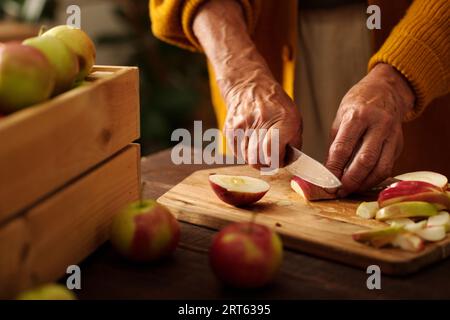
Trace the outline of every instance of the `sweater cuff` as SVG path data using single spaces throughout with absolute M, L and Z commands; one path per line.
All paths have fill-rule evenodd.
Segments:
M 194 51 L 204 52 L 200 44 L 193 31 L 193 22 L 198 11 L 201 6 L 208 1 L 213 1 L 211 0 L 186 0 L 181 13 L 182 28 L 185 35 L 192 46 L 190 49 Z M 256 26 L 257 17 L 258 13 L 258 8 L 257 1 L 247 0 L 237 0 L 241 5 L 248 30 L 252 34 Z
M 447 90 L 446 86 L 448 82 L 445 68 L 439 58 L 428 45 L 408 34 L 397 33 L 391 35 L 386 41 L 378 52 L 370 59 L 368 67 L 369 71 L 378 63 L 385 63 L 391 65 L 401 73 L 409 82 L 414 91 L 416 99 L 414 110 L 410 112 L 406 115 L 405 121 L 409 121 L 417 117 L 433 99 L 440 95 Z

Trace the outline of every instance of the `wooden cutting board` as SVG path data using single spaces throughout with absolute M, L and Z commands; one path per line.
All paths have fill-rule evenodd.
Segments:
M 354 241 L 351 237 L 352 233 L 370 228 L 382 227 L 386 224 L 373 220 L 366 220 L 356 216 L 355 211 L 360 201 L 355 200 L 331 200 L 309 203 L 300 198 L 290 187 L 290 175 L 282 168 L 276 176 L 261 176 L 258 171 L 245 166 L 229 166 L 227 167 L 197 171 L 185 179 L 158 199 L 160 203 L 169 207 L 179 220 L 215 229 L 219 229 L 231 222 L 250 221 L 252 213 L 256 213 L 256 222 L 272 227 L 282 236 L 285 246 L 292 249 L 366 269 L 370 265 L 378 265 L 384 274 L 402 275 L 414 272 L 425 266 L 445 258 L 450 255 L 450 236 L 437 243 L 427 243 L 425 249 L 418 253 L 406 252 L 396 248 L 388 248 L 376 249 Z M 248 208 L 237 208 L 224 203 L 215 195 L 209 184 L 208 177 L 211 173 L 254 176 L 270 182 L 271 189 L 260 201 Z

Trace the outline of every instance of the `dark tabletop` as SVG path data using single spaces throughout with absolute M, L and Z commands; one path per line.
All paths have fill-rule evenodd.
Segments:
M 217 282 L 208 264 L 208 250 L 214 230 L 181 222 L 181 243 L 172 258 L 155 264 L 147 265 L 137 265 L 124 261 L 116 254 L 108 243 L 101 247 L 81 264 L 82 278 L 82 288 L 77 294 L 80 299 L 203 299 L 226 298 L 279 299 L 337 299 L 422 298 L 427 299 L 450 298 L 450 259 L 433 265 L 413 275 L 406 277 L 397 277 L 381 276 L 381 290 L 368 290 L 366 284 L 368 275 L 365 271 L 298 252 L 286 250 L 281 270 L 273 284 L 263 289 L 248 291 L 227 289 Z M 174 165 L 170 160 L 170 151 L 167 150 L 142 158 L 142 180 L 146 181 L 144 197 L 157 198 L 191 173 L 206 167 L 201 165 Z

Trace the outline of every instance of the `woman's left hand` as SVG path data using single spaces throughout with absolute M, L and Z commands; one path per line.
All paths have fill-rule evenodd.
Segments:
M 342 185 L 338 192 L 338 196 L 342 197 L 355 191 L 363 191 L 381 182 L 391 174 L 394 163 L 402 151 L 403 143 L 402 122 L 406 114 L 413 109 L 415 97 L 407 81 L 399 72 L 389 65 L 385 64 L 378 64 L 358 83 L 347 92 L 342 101 L 331 129 L 331 144 L 326 165 L 337 177 L 341 179 Z

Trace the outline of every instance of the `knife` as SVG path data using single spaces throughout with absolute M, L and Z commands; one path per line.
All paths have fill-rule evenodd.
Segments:
M 288 144 L 286 152 L 285 169 L 294 175 L 298 176 L 304 180 L 312 184 L 319 186 L 323 188 L 336 188 L 342 185 L 339 179 L 323 165 L 319 162 L 297 149 L 289 145 Z

